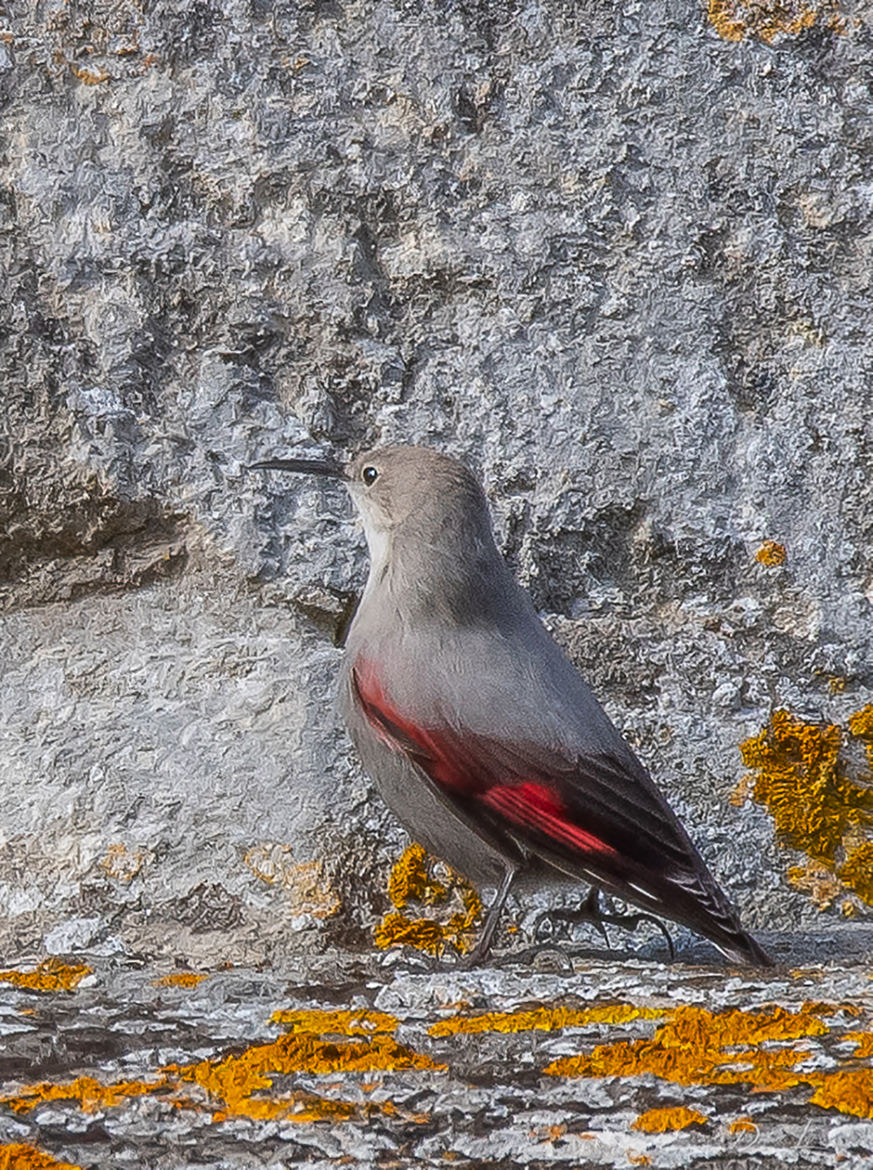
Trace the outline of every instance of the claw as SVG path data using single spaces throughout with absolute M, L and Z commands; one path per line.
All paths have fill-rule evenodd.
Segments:
M 534 928 L 534 937 L 540 939 L 543 922 L 547 921 L 552 925 L 557 922 L 573 925 L 584 923 L 595 926 L 603 936 L 607 946 L 611 948 L 609 939 L 605 929 L 606 924 L 618 926 L 633 932 L 642 922 L 650 922 L 660 930 L 667 945 L 671 961 L 675 958 L 675 949 L 672 939 L 663 923 L 656 917 L 644 912 L 634 914 L 605 912 L 600 905 L 600 890 L 593 885 L 579 909 L 574 911 L 561 909 L 546 911 L 537 918 Z

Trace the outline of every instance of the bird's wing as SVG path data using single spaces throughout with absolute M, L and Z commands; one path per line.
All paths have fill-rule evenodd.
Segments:
M 530 742 L 509 743 L 444 724 L 422 728 L 391 701 L 372 666 L 360 658 L 350 672 L 354 696 L 370 726 L 388 745 L 417 765 L 448 805 L 469 824 L 480 827 L 484 839 L 504 841 L 511 853 L 520 848 L 567 873 L 597 883 L 642 907 L 684 923 L 708 937 L 732 955 L 761 962 L 766 958 L 746 932 L 674 813 L 631 751 L 581 753 L 569 758 L 553 748 Z

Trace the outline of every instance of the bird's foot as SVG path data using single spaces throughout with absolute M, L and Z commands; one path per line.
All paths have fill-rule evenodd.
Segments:
M 581 924 L 591 925 L 598 929 L 610 950 L 611 944 L 604 926 L 613 925 L 632 932 L 643 922 L 650 922 L 661 931 L 666 942 L 671 960 L 675 959 L 675 951 L 672 939 L 663 923 L 656 917 L 645 912 L 631 913 L 606 912 L 600 905 L 600 892 L 596 887 L 592 887 L 581 906 L 576 910 L 559 909 L 546 911 L 538 917 L 534 926 L 534 937 L 538 940 L 543 939 L 543 927 L 547 922 L 553 935 L 555 923 L 564 924 L 568 927 Z
M 442 970 L 446 965 L 440 956 L 430 954 L 411 946 L 403 946 L 387 950 L 381 959 L 381 967 L 386 968 L 399 968 L 406 972 L 431 974 Z

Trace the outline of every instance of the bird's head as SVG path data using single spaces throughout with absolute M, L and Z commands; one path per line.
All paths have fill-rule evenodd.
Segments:
M 254 468 L 310 473 L 339 479 L 347 488 L 361 516 L 373 566 L 382 566 L 401 545 L 405 559 L 420 560 L 415 553 L 421 553 L 426 561 L 441 561 L 445 555 L 457 558 L 480 552 L 482 545 L 494 547 L 487 502 L 477 479 L 461 461 L 423 446 L 394 445 L 366 451 L 344 465 L 330 459 L 290 459 L 270 460 L 254 464 Z

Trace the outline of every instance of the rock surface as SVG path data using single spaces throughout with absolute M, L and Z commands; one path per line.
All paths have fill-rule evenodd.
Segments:
M 397 438 L 430 443 L 468 459 L 486 481 L 501 545 L 549 623 L 661 783 L 752 927 L 803 933 L 850 912 L 862 928 L 868 820 L 858 814 L 830 857 L 779 845 L 766 807 L 729 802 L 744 769 L 738 748 L 784 706 L 806 725 L 841 726 L 856 783 L 868 783 L 862 738 L 847 730 L 873 697 L 873 428 L 869 392 L 873 369 L 870 16 L 865 4 L 712 2 L 447 4 L 170 0 L 153 3 L 12 3 L 0 20 L 0 236 L 4 255 L 0 586 L 0 730 L 4 802 L 0 817 L 0 946 L 5 955 L 82 953 L 256 963 L 326 946 L 366 946 L 387 904 L 384 879 L 405 842 L 358 769 L 331 707 L 340 631 L 364 577 L 365 555 L 340 492 L 244 472 L 255 458 L 324 449 L 340 455 Z M 539 907 L 515 905 L 524 929 Z
M 667 968 L 614 955 L 570 961 L 551 951 L 532 966 L 504 965 L 473 972 L 425 970 L 404 960 L 378 964 L 345 953 L 262 971 L 236 969 L 206 975 L 99 963 L 95 971 L 54 969 L 54 978 L 73 985 L 69 991 L 50 990 L 52 972 L 42 968 L 40 991 L 31 972 L 0 972 L 0 1157 L 19 1170 L 134 1166 L 146 1170 L 248 1170 L 252 1167 L 444 1167 L 558 1170 L 587 1166 L 706 1170 L 859 1167 L 869 1164 L 873 1107 L 873 1011 L 869 964 L 849 961 L 837 969 L 812 965 L 760 976 L 689 965 Z

